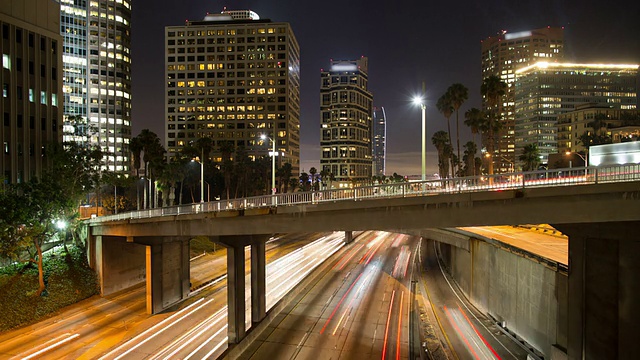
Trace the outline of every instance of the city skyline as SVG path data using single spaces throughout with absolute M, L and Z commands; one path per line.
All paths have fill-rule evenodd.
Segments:
M 579 5 L 557 4 L 551 1 L 510 4 L 500 1 L 488 4 L 468 1 L 463 4 L 416 4 L 410 7 L 388 8 L 380 1 L 366 2 L 359 1 L 343 4 L 340 9 L 328 8 L 319 2 L 311 4 L 286 1 L 266 5 L 257 2 L 241 1 L 233 3 L 195 1 L 187 8 L 177 1 L 141 2 L 134 6 L 132 23 L 133 95 L 133 136 L 146 127 L 163 137 L 163 108 L 154 102 L 160 95 L 163 87 L 163 26 L 182 24 L 186 20 L 200 20 L 209 12 L 220 12 L 225 5 L 230 9 L 252 9 L 263 18 L 290 23 L 300 44 L 301 54 L 301 169 L 308 170 L 312 165 L 319 169 L 320 97 L 317 85 L 320 69 L 326 66 L 326 59 L 370 57 L 371 91 L 375 94 L 374 106 L 384 106 L 389 119 L 388 132 L 387 174 L 397 173 L 411 175 L 420 173 L 420 137 L 415 134 L 420 122 L 420 111 L 410 103 L 411 97 L 419 91 L 422 80 L 427 84 L 427 173 L 435 172 L 435 151 L 430 140 L 433 133 L 446 128 L 445 120 L 435 109 L 435 102 L 451 83 L 460 82 L 469 88 L 469 99 L 461 108 L 480 107 L 479 91 L 481 79 L 480 40 L 504 30 L 512 32 L 548 26 L 565 26 L 566 60 L 585 62 L 619 62 L 632 63 L 640 61 L 640 41 L 633 35 L 640 32 L 640 25 L 632 19 L 640 8 L 636 2 L 624 1 L 602 8 L 594 0 Z M 461 143 L 472 138 L 469 130 L 463 129 Z M 362 9 L 380 9 L 374 15 Z

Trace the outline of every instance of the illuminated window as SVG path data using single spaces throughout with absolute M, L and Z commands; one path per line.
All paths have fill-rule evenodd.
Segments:
M 5 54 L 3 54 L 3 57 L 2 62 L 3 68 L 8 69 L 10 70 L 11 68 L 10 59 L 9 55 Z

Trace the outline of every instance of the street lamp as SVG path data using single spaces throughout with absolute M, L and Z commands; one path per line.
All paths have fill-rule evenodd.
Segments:
M 263 134 L 259 137 L 263 140 L 269 139 L 271 141 L 272 145 L 272 166 L 271 173 L 272 177 L 271 178 L 271 182 L 272 194 L 276 194 L 275 177 L 275 167 L 276 145 L 274 140 L 269 137 L 265 134 Z
M 424 190 L 426 178 L 426 105 L 424 99 L 420 96 L 416 96 L 413 100 L 414 104 L 419 105 L 421 109 L 422 115 L 422 143 L 421 172 L 421 179 L 423 184 L 422 186 Z
M 198 160 L 197 156 L 196 158 L 191 160 L 191 161 L 200 163 L 200 183 L 201 197 L 200 202 L 204 204 L 204 164 L 202 156 L 199 160 Z
M 585 168 L 585 178 L 588 174 L 588 161 L 587 157 L 584 156 L 577 152 L 573 153 L 569 151 L 567 151 L 566 150 L 565 155 L 570 156 L 574 155 L 574 154 L 578 156 L 583 160 Z M 570 158 L 569 163 L 571 169 L 572 166 L 572 162 Z

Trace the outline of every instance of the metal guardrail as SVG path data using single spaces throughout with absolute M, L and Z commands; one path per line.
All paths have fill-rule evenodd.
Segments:
M 191 204 L 142 210 L 98 217 L 90 219 L 90 223 L 99 223 L 109 221 L 146 218 L 176 215 L 276 207 L 283 206 L 343 201 L 357 201 L 370 199 L 393 198 L 503 190 L 605 183 L 635 181 L 640 180 L 640 164 L 615 166 L 559 169 L 481 176 L 411 182 L 394 183 L 352 188 L 278 194 Z

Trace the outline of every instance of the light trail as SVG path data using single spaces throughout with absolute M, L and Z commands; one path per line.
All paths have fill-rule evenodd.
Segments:
M 335 265 L 334 270 L 342 270 L 346 265 L 353 257 L 357 253 L 364 247 L 364 244 L 361 244 L 358 248 L 354 249 L 352 249 L 351 254 L 346 260 L 345 259 L 346 257 L 350 254 L 345 254 L 341 260 Z M 338 267 L 342 262 L 342 264 L 338 269 Z M 344 264 L 343 261 L 344 259 L 345 261 L 344 260 Z
M 164 357 L 165 360 L 171 359 L 176 353 L 191 343 L 192 339 L 197 338 L 203 334 L 225 318 L 227 315 L 221 312 L 225 309 L 221 309 L 196 326 L 185 333 L 166 346 L 158 353 L 153 358 L 153 359 L 162 357 L 164 352 L 165 353 L 172 348 L 176 348 Z M 190 337 L 189 341 L 184 341 Z M 182 345 L 178 345 L 181 343 L 182 341 Z
M 456 331 L 465 343 L 466 343 L 467 347 L 472 354 L 476 359 L 480 359 L 474 349 L 469 342 L 467 338 L 462 332 L 460 328 L 458 327 L 457 322 L 454 318 L 449 309 L 445 306 L 444 305 L 444 309 L 446 314 L 450 321 L 450 322 L 454 327 Z
M 18 359 L 28 360 L 34 358 L 62 345 L 80 336 L 79 334 L 65 333 L 45 343 L 45 345 L 50 342 L 55 342 L 50 345 L 29 355 L 24 357 L 20 355 L 14 357 Z M 64 337 L 66 338 L 59 340 L 57 340 Z
M 117 360 L 121 358 L 158 335 L 184 319 L 189 315 L 213 301 L 213 298 L 196 307 L 201 302 L 206 298 L 202 298 L 197 300 L 193 303 L 150 328 L 138 335 L 132 338 L 100 358 L 100 360 L 106 359 L 133 341 L 145 336 L 149 333 L 155 331 L 155 329 L 168 323 L 168 325 L 152 335 L 137 344 L 115 358 Z M 177 321 L 169 323 L 169 322 L 178 317 L 180 317 Z M 193 306 L 196 309 L 190 310 Z M 186 313 L 183 316 L 182 313 Z
M 342 297 L 338 304 L 336 306 L 327 320 L 324 325 L 319 334 L 323 334 L 326 328 L 333 317 L 346 297 L 357 282 L 363 274 L 361 273 L 353 282 L 347 291 Z
M 390 304 L 388 314 L 385 331 L 383 346 L 382 356 L 382 360 L 385 360 L 386 358 L 387 343 L 388 337 L 388 333 L 390 325 L 391 315 L 395 293 L 395 290 L 393 290 L 392 295 L 390 300 Z
M 458 305 L 460 312 L 474 331 L 477 335 L 484 343 L 486 346 L 493 354 L 498 360 L 501 360 L 500 356 L 497 353 L 481 334 L 478 331 L 467 316 L 459 305 Z
M 188 360 L 198 352 L 206 345 L 210 342 L 216 337 L 220 335 L 223 331 L 227 329 L 228 325 L 225 324 L 225 325 L 221 327 L 218 331 L 204 341 L 194 350 L 186 356 L 183 360 Z M 204 357 L 205 359 L 219 349 L 219 347 L 223 345 L 218 344 L 218 346 L 214 347 L 214 349 Z M 225 337 L 222 342 L 226 343 L 228 341 L 228 337 Z
M 353 307 L 353 302 L 358 298 L 358 294 L 361 293 L 364 288 L 369 284 L 369 280 L 373 277 L 374 272 L 373 271 L 369 271 L 369 273 L 366 277 L 362 282 L 362 283 L 356 292 L 351 298 L 350 302 L 349 303 L 345 308 L 341 316 L 332 333 L 332 335 L 335 335 L 340 325 L 344 319 L 347 314 L 347 312 L 350 312 Z
M 403 316 L 402 311 L 403 305 L 404 291 L 402 291 L 401 294 L 400 306 L 398 320 L 397 336 L 396 351 L 396 360 L 400 360 L 401 348 L 400 344 L 401 342 L 401 338 L 402 320 Z

